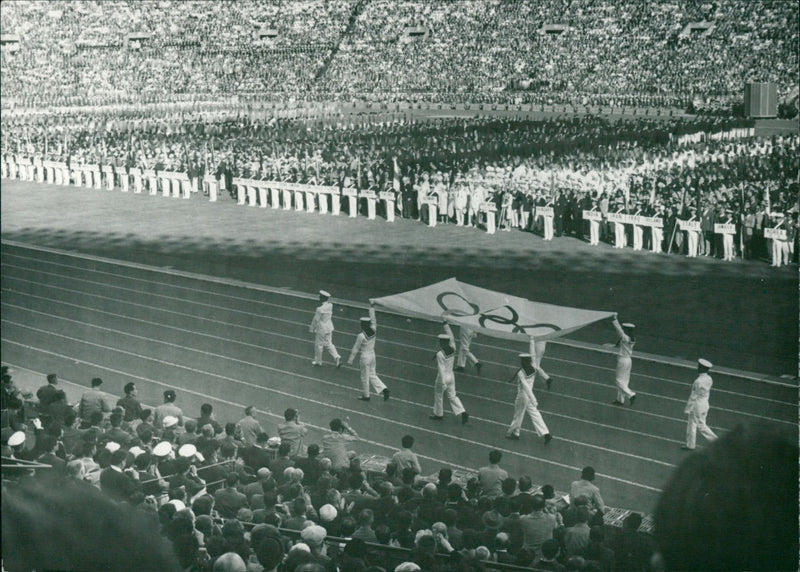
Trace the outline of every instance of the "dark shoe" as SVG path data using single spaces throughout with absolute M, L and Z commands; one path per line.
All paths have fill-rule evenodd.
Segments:
M 513 440 L 519 440 L 520 438 L 520 436 L 515 434 L 506 434 L 505 437 L 506 439 Z
M 341 367 L 341 358 L 339 357 L 340 358 L 336 358 L 336 367 L 337 369 Z
M 369 397 L 361 396 L 357 398 L 362 401 L 370 401 L 371 398 Z
M 431 415 L 430 414 L 429 419 L 437 421 L 443 420 L 444 417 L 443 416 Z
M 457 372 L 464 372 L 465 370 L 465 368 L 461 366 L 456 366 L 455 368 L 454 366 L 454 371 Z
M 620 406 L 624 406 L 624 403 L 620 401 L 616 400 L 614 400 L 614 401 L 610 403 L 613 405 Z
M 638 394 L 634 394 L 633 396 L 629 398 L 630 405 L 633 406 L 637 396 L 638 396 Z
M 475 364 L 476 371 L 478 376 L 482 375 L 481 374 L 482 367 L 482 363 L 479 362 Z
M 384 401 L 388 401 L 390 397 L 390 393 L 388 388 L 387 388 L 382 391 L 383 399 Z
M 680 447 L 681 450 L 692 451 L 696 450 L 693 448 L 691 448 L 687 447 L 689 446 L 684 445 Z
M 544 444 L 547 445 L 552 441 L 552 435 L 549 433 L 544 435 Z
M 466 411 L 461 414 L 461 420 L 462 424 L 466 424 L 468 422 L 469 418 L 469 414 Z
M 552 377 L 551 377 L 546 380 L 546 386 L 547 390 L 550 390 L 552 386 Z

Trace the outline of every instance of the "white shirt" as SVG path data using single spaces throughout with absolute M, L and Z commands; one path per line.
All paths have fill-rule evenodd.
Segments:
M 698 375 L 692 386 L 692 391 L 685 409 L 685 413 L 704 413 L 708 411 L 709 407 L 709 397 L 713 382 L 712 378 L 705 372 Z
M 333 308 L 332 303 L 325 301 L 316 310 L 315 314 L 310 327 L 311 331 L 320 334 L 326 334 L 334 331 L 334 327 L 332 323 L 332 316 Z

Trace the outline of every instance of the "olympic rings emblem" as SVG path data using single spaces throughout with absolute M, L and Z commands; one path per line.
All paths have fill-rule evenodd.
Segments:
M 437 302 L 445 313 L 458 317 L 480 316 L 478 320 L 480 327 L 491 329 L 497 329 L 506 330 L 506 328 L 493 328 L 486 323 L 496 324 L 502 326 L 510 326 L 513 333 L 529 334 L 529 330 L 548 329 L 556 332 L 562 330 L 559 326 L 549 323 L 540 323 L 523 325 L 519 324 L 519 314 L 513 307 L 506 305 L 482 313 L 479 306 L 471 302 L 456 292 L 442 292 L 437 297 Z M 449 297 L 454 297 L 461 301 L 451 308 L 446 302 Z

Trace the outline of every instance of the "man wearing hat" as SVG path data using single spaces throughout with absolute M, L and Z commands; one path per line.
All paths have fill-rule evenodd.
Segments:
M 630 322 L 620 325 L 615 312 L 612 323 L 620 338 L 616 345 L 618 348 L 618 356 L 615 374 L 615 381 L 617 388 L 617 397 L 611 404 L 621 406 L 625 404 L 625 397 L 629 399 L 630 405 L 634 404 L 637 394 L 629 389 L 630 374 L 632 366 L 632 353 L 635 342 L 634 332 L 636 326 Z
M 696 434 L 697 430 L 710 442 L 716 441 L 717 435 L 706 425 L 706 419 L 709 408 L 709 396 L 713 381 L 708 373 L 712 367 L 711 363 L 704 359 L 699 359 L 697 369 L 699 375 L 693 383 L 690 397 L 685 408 L 685 412 L 688 416 L 686 443 L 681 449 L 688 450 L 694 450 L 696 446 Z
M 310 326 L 309 331 L 315 334 L 315 355 L 311 365 L 318 366 L 322 366 L 322 361 L 323 349 L 326 349 L 334 359 L 338 369 L 341 360 L 340 356 L 332 342 L 332 335 L 334 328 L 332 321 L 333 305 L 329 302 L 330 294 L 326 291 L 320 289 L 319 294 L 320 305 L 316 309 L 314 317 Z
M 445 318 L 443 327 L 445 333 L 438 336 L 440 348 L 436 354 L 436 358 L 438 371 L 434 389 L 434 400 L 433 413 L 429 418 L 435 420 L 443 420 L 443 398 L 446 393 L 454 415 L 461 417 L 462 424 L 466 424 L 469 416 L 456 393 L 455 380 L 453 370 L 455 358 L 455 340 L 449 324 Z
M 308 545 L 313 562 L 319 564 L 327 570 L 337 570 L 331 559 L 327 554 L 327 547 L 324 541 L 327 535 L 327 530 L 319 525 L 311 525 L 302 530 L 301 534 L 301 538 L 304 543 Z
M 376 359 L 375 352 L 376 330 L 377 326 L 374 308 L 371 301 L 368 318 L 361 317 L 360 324 L 362 330 L 357 337 L 347 362 L 352 365 L 356 355 L 360 352 L 360 372 L 363 392 L 359 399 L 365 401 L 370 401 L 370 384 L 377 395 L 382 393 L 384 401 L 389 399 L 390 392 L 377 375 L 376 370 Z
M 537 435 L 544 438 L 545 446 L 553 439 L 538 409 L 538 403 L 532 391 L 536 375 L 540 370 L 534 365 L 531 353 L 519 354 L 521 362 L 521 368 L 516 372 L 517 382 L 517 394 L 514 407 L 514 415 L 506 435 L 507 439 L 516 440 L 520 439 L 520 432 L 526 411 L 533 424 Z M 534 346 L 534 342 L 531 338 L 530 346 Z

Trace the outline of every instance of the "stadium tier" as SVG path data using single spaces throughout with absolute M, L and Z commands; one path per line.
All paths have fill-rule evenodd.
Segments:
M 497 2 L 483 0 L 406 2 L 383 0 L 305 0 L 294 2 L 177 2 L 151 0 L 95 2 L 22 1 L 9 3 L 1 14 L 3 105 L 167 99 L 176 94 L 206 95 L 270 93 L 300 98 L 345 99 L 376 96 L 383 100 L 488 101 L 522 101 L 617 105 L 647 104 L 665 107 L 728 108 L 741 101 L 745 81 L 774 81 L 781 100 L 798 86 L 798 37 L 798 9 L 795 2 L 721 0 L 711 3 L 521 0 Z

